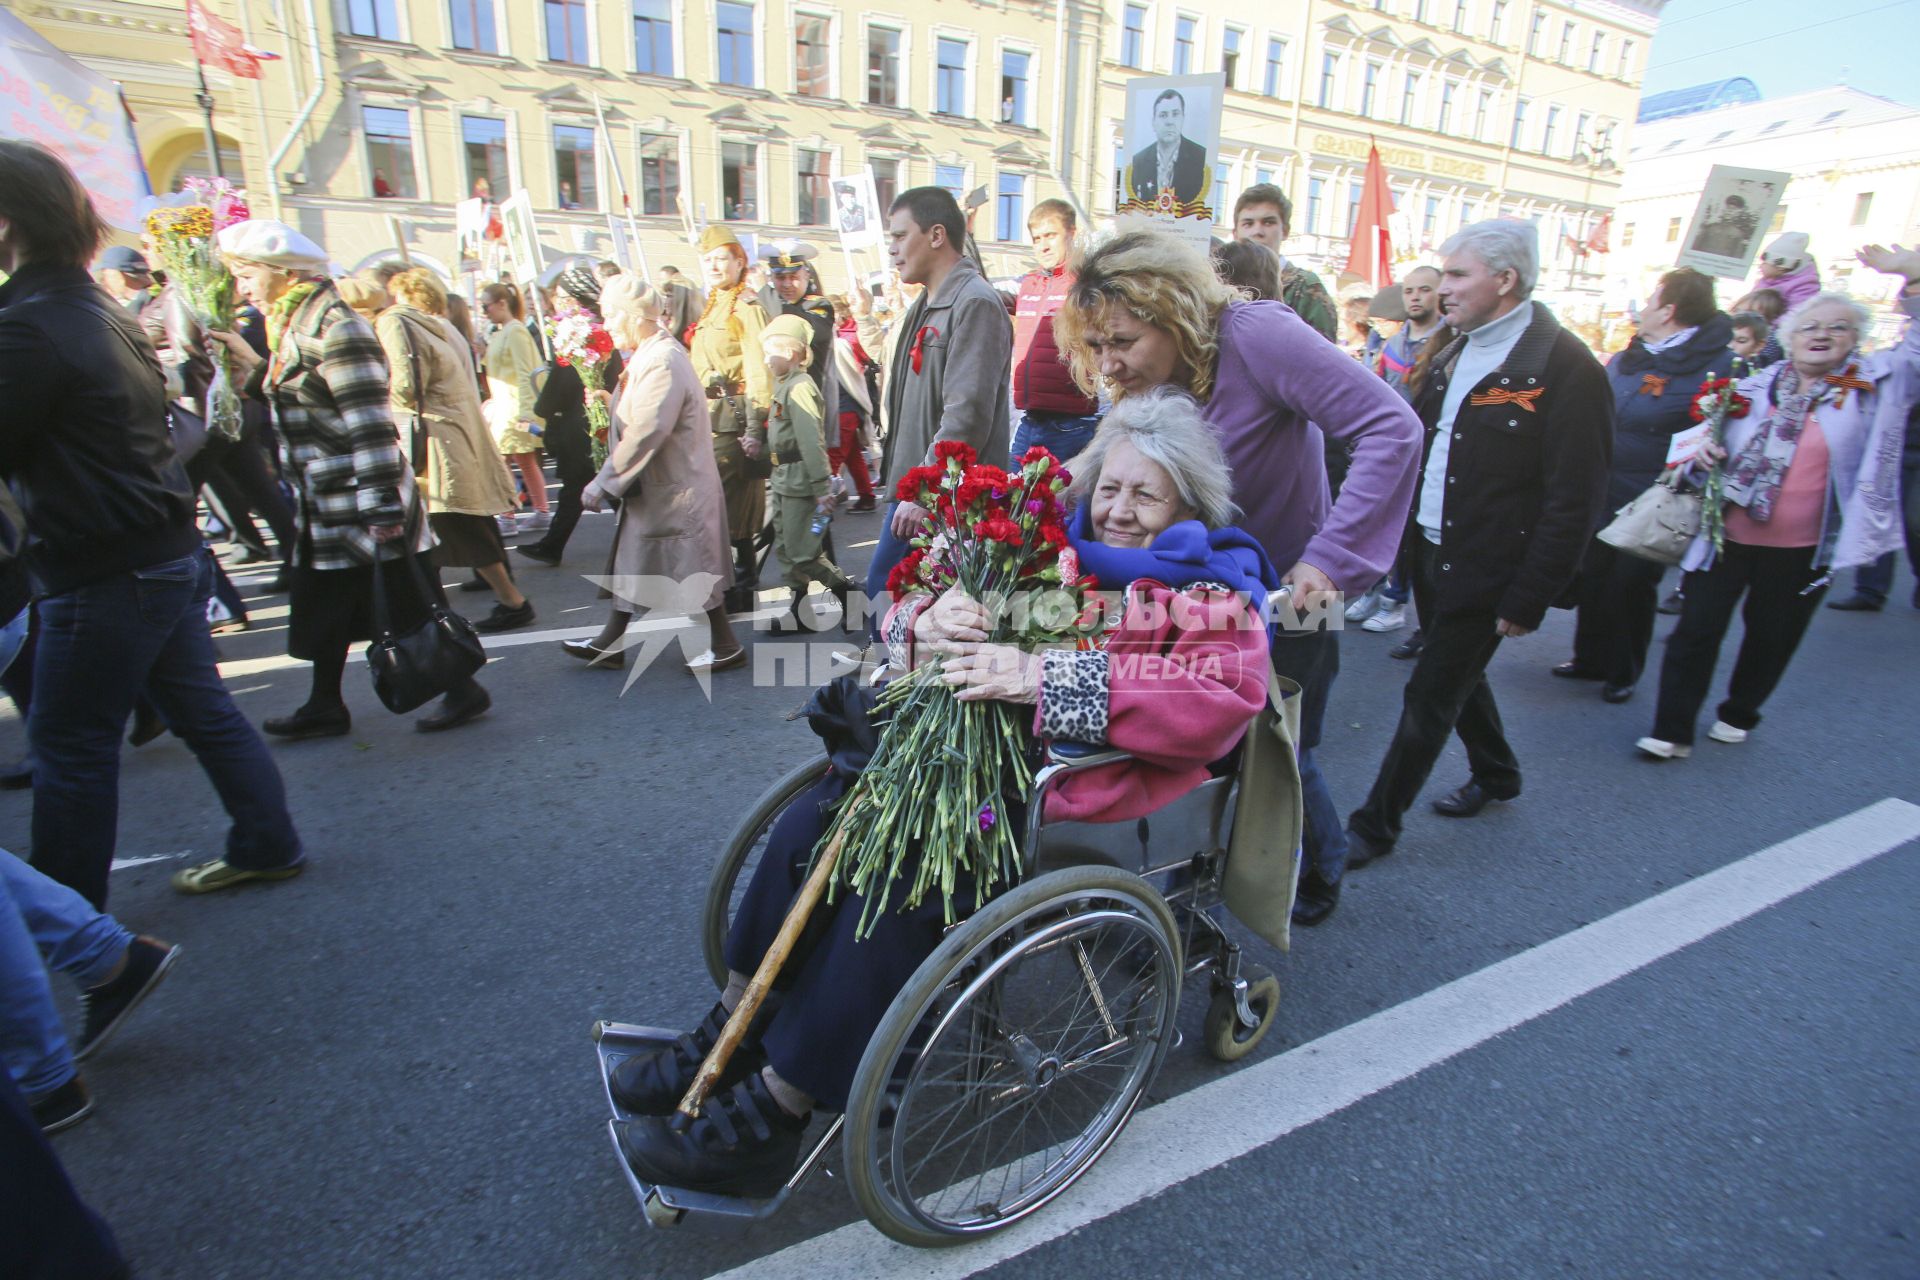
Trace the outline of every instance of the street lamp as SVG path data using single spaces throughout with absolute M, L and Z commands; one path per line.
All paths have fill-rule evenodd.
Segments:
M 1614 170 L 1611 149 L 1612 137 L 1611 130 L 1600 130 L 1596 124 L 1597 145 L 1590 147 L 1585 136 L 1576 136 L 1571 162 L 1584 169 L 1582 208 L 1583 221 L 1581 237 L 1577 240 L 1569 267 L 1568 291 L 1572 291 L 1576 286 L 1576 277 L 1587 251 L 1587 237 L 1592 233 L 1583 225 L 1590 214 L 1591 189 L 1596 174 L 1603 170 Z

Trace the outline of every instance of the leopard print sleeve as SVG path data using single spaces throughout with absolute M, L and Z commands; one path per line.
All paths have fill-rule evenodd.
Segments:
M 888 650 L 891 665 L 898 671 L 911 670 L 913 626 L 923 608 L 931 601 L 928 597 L 904 600 L 892 610 L 884 622 L 882 638 Z
M 1038 734 L 1045 739 L 1104 745 L 1108 742 L 1110 675 L 1109 655 L 1104 651 L 1047 650 L 1043 655 Z

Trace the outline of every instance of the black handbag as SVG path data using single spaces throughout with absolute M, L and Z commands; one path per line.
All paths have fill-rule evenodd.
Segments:
M 404 634 L 394 634 L 382 575 L 384 571 L 376 550 L 373 573 L 375 639 L 365 653 L 377 697 L 392 713 L 407 713 L 469 680 L 487 661 L 478 632 L 470 621 L 450 609 L 429 581 L 417 554 L 406 555 L 413 582 L 430 608 L 430 620 Z

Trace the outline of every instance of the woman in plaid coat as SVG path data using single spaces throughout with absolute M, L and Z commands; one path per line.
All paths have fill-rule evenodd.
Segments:
M 237 336 L 218 334 L 246 376 L 247 394 L 272 406 L 279 435 L 283 474 L 295 488 L 296 536 L 290 571 L 289 653 L 313 664 L 309 701 L 293 714 L 264 722 L 265 731 L 290 739 L 347 734 L 352 724 L 340 688 L 350 643 L 373 638 L 373 558 L 392 565 L 382 573 L 393 628 L 402 633 L 427 621 L 431 602 L 422 599 L 404 559 L 427 552 L 434 544 L 389 406 L 390 373 L 382 347 L 370 326 L 350 309 L 326 276 L 326 252 L 285 223 L 251 219 L 220 231 L 218 240 L 242 294 L 266 314 L 270 356 L 263 362 Z M 479 716 L 491 705 L 485 690 L 470 680 L 416 725 L 424 732 L 448 728 Z

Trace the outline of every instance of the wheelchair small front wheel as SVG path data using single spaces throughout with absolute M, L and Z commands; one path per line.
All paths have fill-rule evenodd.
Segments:
M 896 1240 L 918 1247 L 948 1245 L 999 1230 L 1043 1206 L 1081 1177 L 1127 1123 L 1173 1042 L 1183 972 L 1178 931 L 1165 899 L 1139 877 L 1109 868 L 1082 865 L 1038 876 L 995 899 L 950 932 L 897 996 L 868 1045 L 850 1093 L 845 1163 L 854 1196 L 875 1226 Z
M 1280 1001 L 1281 991 L 1277 977 L 1269 973 L 1250 981 L 1246 995 L 1247 1004 L 1258 1021 L 1251 1029 L 1241 1020 L 1232 988 L 1222 985 L 1212 995 L 1205 1018 L 1204 1043 L 1209 1054 L 1221 1062 L 1235 1061 L 1251 1053 L 1272 1027 Z
M 724 956 L 725 942 L 739 904 L 765 850 L 775 822 L 797 796 L 826 774 L 830 763 L 824 755 L 804 761 L 775 782 L 745 814 L 730 835 L 713 870 L 704 907 L 701 939 L 704 959 L 716 988 L 726 988 L 728 971 Z

